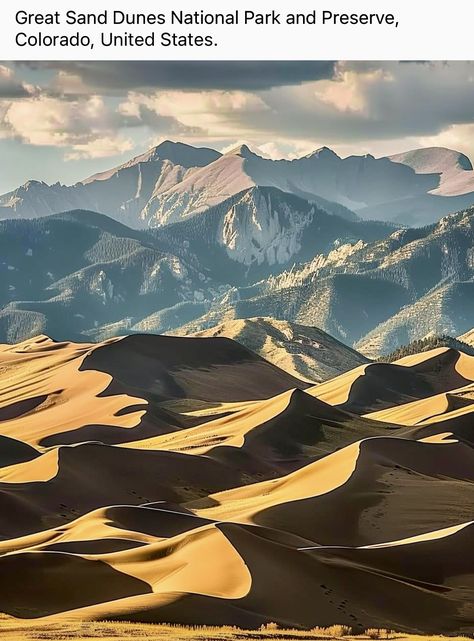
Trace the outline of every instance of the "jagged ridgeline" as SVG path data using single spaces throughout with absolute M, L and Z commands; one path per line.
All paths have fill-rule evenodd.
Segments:
M 160 226 L 198 214 L 253 186 L 272 186 L 310 201 L 321 199 L 338 205 L 347 217 L 351 211 L 364 219 L 373 219 L 418 226 L 434 222 L 444 215 L 458 211 L 472 204 L 474 191 L 474 173 L 469 159 L 461 153 L 441 148 L 428 148 L 384 158 L 375 158 L 370 155 L 342 158 L 326 147 L 298 159 L 273 161 L 260 156 L 243 145 L 223 155 L 215 150 L 166 141 L 116 168 L 89 177 L 71 186 L 31 181 L 0 197 L 0 217 L 34 217 L 80 208 L 106 214 L 133 227 Z

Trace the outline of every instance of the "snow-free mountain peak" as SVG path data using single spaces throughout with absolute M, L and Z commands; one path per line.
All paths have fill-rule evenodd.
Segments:
M 472 193 L 474 189 L 474 171 L 470 159 L 464 154 L 458 151 L 441 147 L 431 147 L 429 148 L 417 149 L 391 156 L 390 161 L 411 167 L 418 174 L 431 174 L 437 178 L 437 185 L 430 193 L 445 196 L 457 196 Z
M 309 159 L 317 158 L 320 159 L 331 159 L 331 158 L 340 160 L 340 156 L 337 155 L 333 150 L 326 146 L 323 146 L 304 156 Z
M 174 164 L 180 165 L 187 168 L 198 166 L 203 166 L 212 162 L 222 155 L 214 149 L 204 147 L 196 147 L 180 142 L 166 140 L 150 150 L 151 153 L 150 160 L 168 160 Z
M 244 158 L 248 158 L 253 157 L 262 158 L 250 149 L 247 144 L 240 144 L 227 152 L 226 155 L 235 155 L 240 156 Z
M 473 167 L 469 158 L 464 154 L 458 151 L 442 147 L 429 147 L 427 148 L 415 149 L 395 155 L 389 156 L 389 160 L 410 166 L 419 173 L 441 173 L 452 170 L 456 167 L 465 171 L 472 171 Z
M 188 169 L 192 167 L 202 167 L 212 162 L 222 155 L 213 149 L 202 147 L 194 147 L 184 143 L 166 140 L 158 145 L 151 148 L 145 152 L 118 166 L 109 170 L 95 174 L 80 182 L 86 184 L 99 180 L 107 180 L 119 171 L 145 163 L 154 163 L 168 161 L 174 165 L 177 165 Z

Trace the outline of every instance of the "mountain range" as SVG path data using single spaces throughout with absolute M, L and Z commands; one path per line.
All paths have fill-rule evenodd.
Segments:
M 133 228 L 158 227 L 195 216 L 249 189 L 257 187 L 272 187 L 326 207 L 330 212 L 350 218 L 376 219 L 417 226 L 431 223 L 443 216 L 471 205 L 474 201 L 474 172 L 470 160 L 461 153 L 443 148 L 427 148 L 381 158 L 365 155 L 342 158 L 326 147 L 295 160 L 270 160 L 251 151 L 245 144 L 225 154 L 212 150 L 166 141 L 116 168 L 91 176 L 71 186 L 31 181 L 0 197 L 0 218 L 20 217 L 31 218 L 77 209 L 93 210 L 107 215 Z
M 144 332 L 193 334 L 231 320 L 270 316 L 274 319 L 318 328 L 373 359 L 402 345 L 430 334 L 458 336 L 474 326 L 473 285 L 474 208 L 443 218 L 439 223 L 423 228 L 395 229 L 386 223 L 348 220 L 326 212 L 314 204 L 269 188 L 252 189 L 239 197 L 259 203 L 253 221 L 243 219 L 227 245 L 220 234 L 228 211 L 238 212 L 226 203 L 185 221 L 153 230 L 134 230 L 95 212 L 76 211 L 42 218 L 0 221 L 0 308 L 0 341 L 15 342 L 40 333 L 49 333 L 59 339 L 102 339 L 122 334 Z M 276 224 L 257 242 L 246 243 L 271 215 Z M 241 243 L 260 257 L 248 264 L 248 252 L 238 250 Z M 297 211 L 303 222 L 299 228 L 291 221 Z M 281 237 L 288 241 L 286 254 L 276 253 L 283 247 Z
M 432 335 L 458 336 L 474 327 L 473 285 L 474 207 L 438 217 L 462 203 L 474 203 L 473 171 L 468 158 L 448 149 L 424 149 L 379 159 L 369 156 L 341 158 L 326 147 L 297 160 L 274 161 L 259 156 L 244 145 L 226 153 L 167 141 L 117 168 L 95 175 L 71 187 L 31 182 L 0 198 L 0 297 L 0 340 L 13 343 L 43 332 L 60 339 L 101 340 L 122 334 L 140 332 L 195 334 L 227 322 L 263 317 L 320 330 L 371 358 L 390 353 L 402 345 Z M 429 221 L 429 225 L 410 227 L 399 223 Z

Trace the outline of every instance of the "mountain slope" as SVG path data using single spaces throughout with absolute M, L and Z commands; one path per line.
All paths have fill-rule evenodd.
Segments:
M 392 362 L 401 358 L 440 347 L 449 347 L 463 352 L 470 355 L 474 355 L 474 348 L 468 343 L 456 338 L 446 335 L 432 335 L 426 338 L 419 339 L 398 348 L 393 352 L 383 357 L 383 362 Z
M 459 340 L 466 343 L 471 346 L 474 346 L 474 330 L 472 329 L 471 329 L 466 332 L 458 337 Z
M 436 288 L 412 304 L 404 308 L 388 320 L 376 327 L 357 343 L 357 347 L 370 358 L 382 354 L 387 354 L 401 345 L 405 345 L 415 340 L 438 335 L 455 335 L 471 324 L 474 317 L 474 281 L 443 284 Z
M 281 191 L 291 193 L 327 206 L 340 216 L 350 219 L 356 219 L 355 215 L 344 207 L 344 198 L 333 198 L 336 192 L 332 192 L 329 199 L 322 186 L 326 180 L 319 173 L 319 164 L 313 162 L 323 156 L 330 162 L 334 153 L 329 150 L 320 150 L 311 157 L 292 161 L 272 161 L 261 157 L 251 151 L 245 144 L 222 156 L 205 167 L 190 174 L 179 184 L 167 191 L 158 193 L 150 202 L 145 212 L 145 216 L 150 226 L 159 226 L 182 220 L 220 204 L 231 196 L 255 187 L 273 187 Z
M 361 240 L 368 242 L 386 237 L 393 230 L 393 226 L 375 221 L 352 221 L 330 213 L 324 208 L 292 194 L 283 192 L 273 187 L 254 187 L 243 191 L 204 212 L 185 221 L 165 226 L 151 232 L 154 238 L 163 243 L 163 248 L 176 252 L 182 251 L 184 256 L 194 255 L 201 266 L 225 276 L 227 282 L 248 283 L 272 273 L 276 273 L 296 262 L 302 262 L 312 259 L 316 254 L 329 252 L 336 246 Z
M 151 226 L 166 224 L 194 215 L 222 202 L 231 195 L 255 186 L 272 187 L 311 199 L 320 197 L 350 208 L 364 218 L 384 219 L 406 224 L 419 225 L 434 221 L 443 215 L 470 205 L 474 202 L 474 172 L 469 160 L 461 154 L 448 150 L 435 148 L 419 150 L 396 156 L 377 159 L 370 155 L 341 158 L 328 148 L 324 147 L 305 157 L 290 161 L 282 160 L 274 161 L 262 158 L 243 145 L 189 175 L 179 184 L 165 192 L 159 192 L 144 212 Z
M 83 336 L 100 340 L 130 332 L 173 332 L 184 326 L 186 333 L 198 332 L 230 320 L 269 316 L 275 319 L 316 327 L 373 358 L 392 352 L 401 345 L 434 334 L 458 335 L 472 328 L 474 313 L 469 301 L 474 277 L 474 207 L 446 217 L 434 225 L 418 229 L 400 229 L 378 222 L 344 220 L 303 199 L 272 188 L 254 188 L 185 221 L 154 230 L 138 231 L 93 212 L 71 212 L 38 220 L 0 221 L 0 341 L 12 342 L 46 332 L 59 339 Z
M 315 326 L 373 358 L 390 352 L 402 345 L 431 334 L 456 335 L 472 327 L 473 312 L 470 293 L 474 276 L 472 254 L 474 243 L 474 207 L 444 218 L 435 225 L 418 229 L 400 229 L 377 241 L 341 244 L 328 253 L 318 254 L 311 260 L 246 287 L 237 287 L 212 305 L 205 315 L 191 322 L 195 332 L 225 320 L 270 315 L 275 318 Z
M 57 183 L 51 186 L 37 181 L 30 181 L 17 189 L 0 197 L 0 218 L 33 218 L 75 209 L 92 210 L 108 215 L 135 228 L 144 226 L 140 214 L 156 191 L 164 190 L 179 183 L 193 168 L 202 166 L 215 160 L 221 155 L 214 150 L 165 141 L 147 152 L 114 169 L 93 176 L 71 186 L 67 186 Z
M 0 341 L 13 342 L 42 333 L 52 334 L 57 339 L 84 336 L 102 338 L 119 335 L 127 332 L 170 331 L 205 314 L 215 302 L 230 294 L 235 283 L 242 286 L 292 264 L 294 260 L 312 256 L 315 250 L 326 251 L 342 241 L 356 241 L 360 237 L 369 240 L 385 236 L 392 228 L 386 224 L 347 221 L 324 211 L 300 198 L 274 190 L 243 193 L 235 206 L 231 203 L 192 219 L 160 230 L 140 231 L 131 229 L 105 216 L 85 211 L 74 211 L 40 219 L 0 221 L 0 275 Z
M 469 158 L 462 153 L 449 149 L 436 147 L 432 148 L 417 149 L 388 157 L 391 161 L 411 167 L 417 173 L 422 175 L 435 174 L 439 175 L 439 184 L 431 193 L 444 196 L 462 195 L 472 192 L 473 167 Z
M 57 338 L 73 338 L 111 323 L 122 322 L 122 327 L 130 325 L 130 315 L 143 318 L 159 309 L 171 307 L 180 303 L 211 299 L 219 294 L 219 286 L 197 267 L 173 254 L 161 251 L 153 240 L 140 232 L 134 231 L 102 215 L 80 211 L 34 220 L 0 221 L 0 246 L 2 258 L 0 262 L 0 341 L 13 342 L 40 333 L 50 333 Z
M 198 332 L 193 336 L 206 337 L 214 337 L 223 336 L 233 339 L 282 369 L 302 378 L 315 382 L 326 380 L 368 361 L 365 357 L 315 327 L 311 327 L 263 317 L 224 322 L 220 325 Z M 183 334 L 183 328 L 176 333 Z

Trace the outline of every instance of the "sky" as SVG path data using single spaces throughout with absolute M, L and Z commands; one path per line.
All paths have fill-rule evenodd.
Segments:
M 370 153 L 377 157 L 426 146 L 444 146 L 461 151 L 474 160 L 474 62 L 288 62 L 111 62 L 0 62 L 0 193 L 7 192 L 30 179 L 70 184 L 121 163 L 166 139 L 175 140 L 225 151 L 243 142 L 269 158 L 293 158 L 307 154 L 322 146 L 328 146 L 342 156 Z

